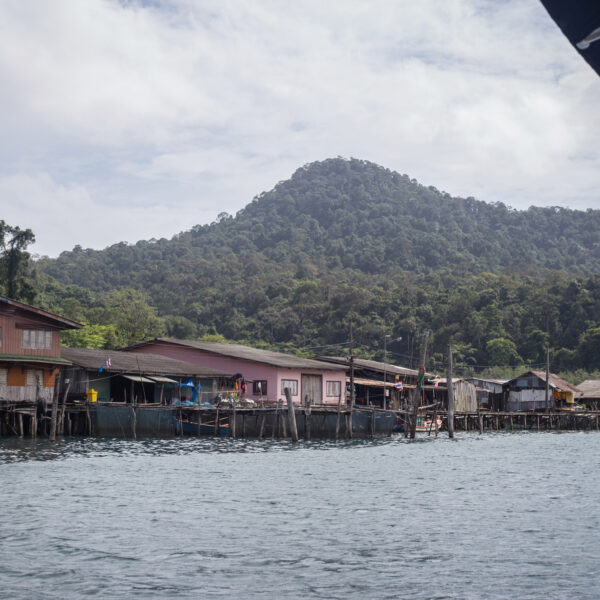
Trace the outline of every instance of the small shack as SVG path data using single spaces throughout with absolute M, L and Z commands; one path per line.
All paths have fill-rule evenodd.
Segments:
M 459 378 L 452 378 L 452 384 L 454 403 L 454 413 L 475 413 L 478 409 L 478 404 L 477 391 L 474 384 L 466 380 Z M 435 381 L 434 386 L 425 386 L 426 393 L 433 392 L 431 397 L 433 402 L 438 402 L 438 408 L 448 409 L 448 391 L 447 378 L 440 378 Z
M 503 387 L 509 380 L 503 379 L 489 379 L 473 377 L 466 380 L 476 386 L 476 389 L 478 405 L 483 409 L 499 411 L 503 405 L 504 400 Z
M 596 411 L 600 409 L 600 380 L 586 380 L 576 386 L 581 391 L 581 395 L 577 400 L 588 410 Z
M 529 371 L 507 382 L 504 387 L 505 403 L 504 410 L 511 411 L 551 410 L 557 408 L 564 408 L 568 409 L 574 407 L 574 398 L 580 395 L 580 390 L 555 374 L 549 374 L 548 381 L 548 400 L 546 404 L 546 373 L 542 371 Z

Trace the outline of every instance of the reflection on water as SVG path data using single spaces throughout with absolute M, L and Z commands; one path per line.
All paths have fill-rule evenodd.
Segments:
M 454 440 L 423 436 L 413 443 L 400 436 L 370 440 L 301 442 L 207 438 L 125 440 L 87 438 L 59 441 L 4 439 L 0 441 L 0 598 L 75 598 L 92 595 L 104 598 L 393 598 L 597 598 L 600 546 L 597 540 L 600 436 L 593 433 L 521 433 L 517 434 L 461 434 Z

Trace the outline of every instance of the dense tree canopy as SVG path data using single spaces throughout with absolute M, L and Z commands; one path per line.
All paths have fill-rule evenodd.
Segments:
M 302 167 L 291 178 L 257 197 L 234 217 L 223 213 L 211 225 L 197 226 L 172 238 L 117 244 L 102 251 L 77 248 L 55 259 L 38 262 L 45 305 L 94 325 L 114 325 L 121 340 L 134 341 L 159 333 L 191 338 L 216 334 L 237 341 L 295 351 L 340 353 L 348 338 L 348 320 L 352 317 L 357 346 L 364 355 L 381 359 L 384 334 L 404 338 L 390 346 L 389 355 L 397 364 L 414 364 L 420 333 L 426 328 L 434 333 L 430 343 L 432 365 L 442 367 L 447 342 L 456 348 L 458 368 L 466 372 L 489 365 L 543 364 L 548 344 L 556 369 L 600 369 L 600 211 L 577 211 L 561 208 L 531 208 L 523 212 L 469 198 L 458 198 L 371 163 L 358 160 L 331 159 Z M 127 297 L 137 297 L 141 328 L 131 328 Z
M 10 298 L 27 302 L 32 302 L 36 294 L 32 279 L 30 264 L 30 255 L 25 249 L 36 240 L 31 230 L 9 225 L 0 219 L 0 293 Z

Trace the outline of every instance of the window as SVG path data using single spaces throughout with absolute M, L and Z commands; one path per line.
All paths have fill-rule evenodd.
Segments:
M 341 381 L 326 381 L 326 395 L 333 397 L 339 397 L 341 393 Z
M 26 386 L 43 386 L 44 374 L 43 370 L 28 369 L 26 372 Z
M 267 391 L 267 381 L 265 380 L 255 380 L 253 383 L 253 394 L 256 395 L 266 395 Z
M 52 349 L 52 331 L 43 330 L 23 329 L 22 346 L 26 349 Z
M 0 385 L 7 385 L 7 379 L 8 369 L 6 368 L 0 368 Z
M 292 396 L 297 396 L 298 394 L 298 380 L 282 380 L 281 383 L 281 394 L 285 394 L 285 388 L 289 388 Z
M 0 327 L 0 348 L 2 345 L 2 327 Z

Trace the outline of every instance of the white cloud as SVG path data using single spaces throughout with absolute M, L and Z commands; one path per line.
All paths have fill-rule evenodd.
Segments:
M 491 0 L 399 0 L 347 0 L 343 3 L 215 0 L 180 0 L 166 3 L 120 2 L 109 0 L 5 0 L 0 6 L 0 168 L 0 196 L 5 220 L 36 230 L 38 251 L 51 254 L 78 244 L 101 247 L 116 241 L 168 236 L 197 222 L 210 222 L 220 210 L 235 211 L 307 162 L 339 155 L 369 159 L 454 194 L 471 195 L 524 208 L 531 204 L 597 207 L 599 113 L 596 107 L 600 81 L 570 46 L 537 0 L 495 2 Z M 107 209 L 115 212 L 103 222 Z M 37 197 L 34 209 L 26 203 Z

